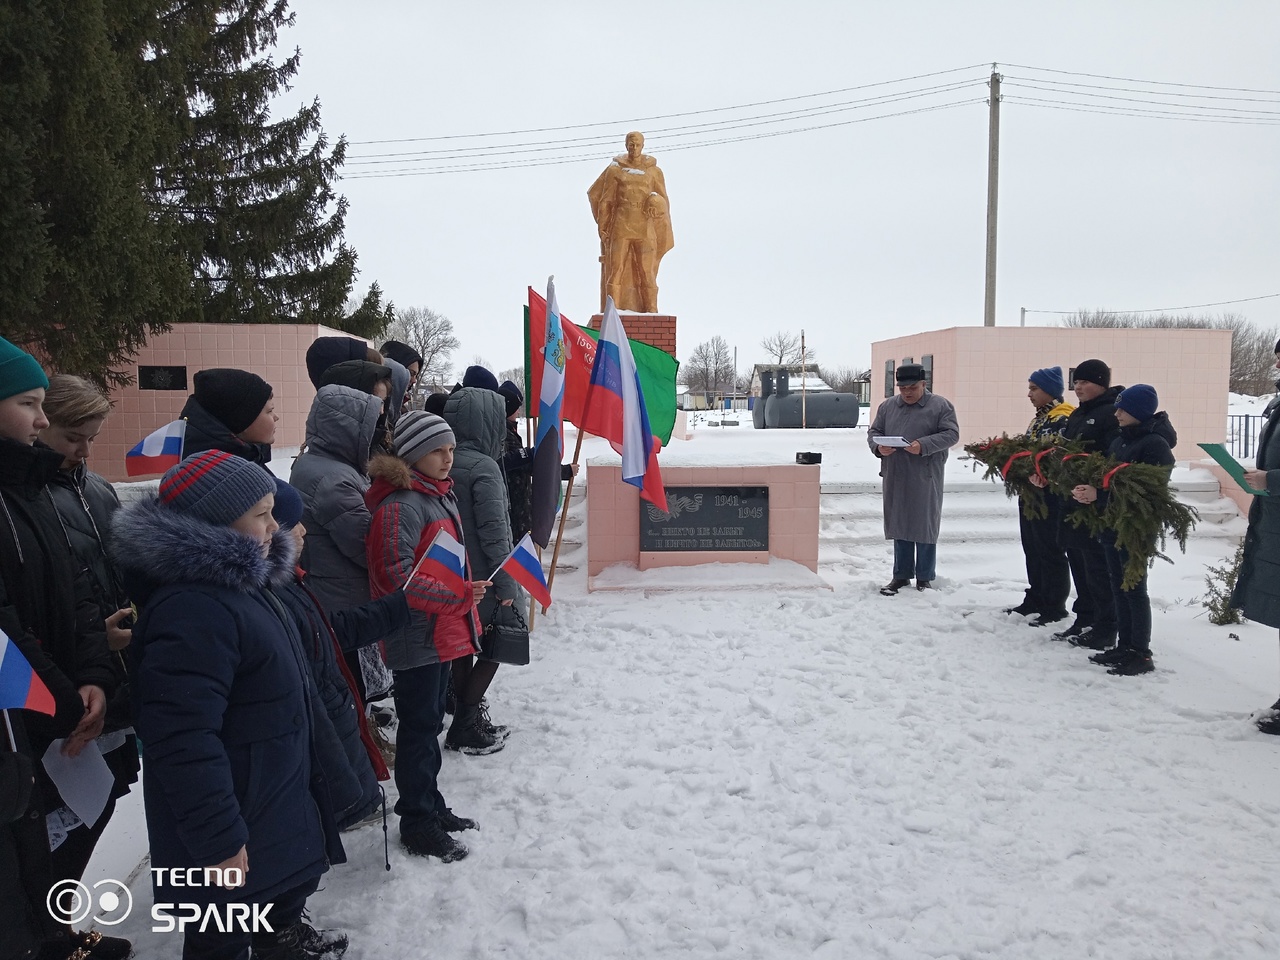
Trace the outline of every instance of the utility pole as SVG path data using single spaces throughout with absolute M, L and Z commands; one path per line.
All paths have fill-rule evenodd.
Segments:
M 999 149 L 999 113 L 1001 76 L 997 71 L 994 63 L 990 80 L 988 181 L 984 326 L 995 326 L 996 252 L 998 192 Z
M 807 385 L 806 362 L 805 333 L 802 327 L 801 336 L 801 373 L 802 399 L 802 429 L 807 428 Z

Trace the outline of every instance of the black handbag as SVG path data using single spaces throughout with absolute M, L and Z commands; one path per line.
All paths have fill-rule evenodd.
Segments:
M 530 634 L 526 623 L 517 606 L 515 602 L 509 606 L 496 605 L 482 636 L 480 656 L 484 659 L 499 663 L 515 665 L 526 665 L 530 663 Z M 503 611 L 510 611 L 514 616 L 514 624 Z

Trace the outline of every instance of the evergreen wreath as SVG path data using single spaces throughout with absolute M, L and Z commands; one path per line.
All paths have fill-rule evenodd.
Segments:
M 1007 496 L 1019 498 L 1024 516 L 1028 519 L 1044 519 L 1049 515 L 1043 489 L 1030 482 L 1031 475 L 1037 474 L 1052 485 L 1052 477 L 1056 466 L 1065 456 L 1082 453 L 1083 447 L 1078 441 L 1065 440 L 1055 435 L 1036 438 L 1023 434 L 1012 437 L 1003 435 L 966 445 L 964 449 L 968 457 L 986 466 L 983 479 L 1001 479 Z
M 1120 463 L 1102 454 L 1082 452 L 1081 444 L 1054 436 L 1036 439 L 1023 435 L 1003 435 L 964 446 L 967 456 L 986 466 L 985 479 L 1001 478 L 1008 496 L 1020 496 L 1024 515 L 1031 519 L 1048 516 L 1042 489 L 1031 484 L 1029 478 L 1035 472 L 1046 480 L 1048 489 L 1062 498 L 1071 510 L 1064 519 L 1076 527 L 1084 526 L 1091 537 L 1113 530 L 1117 548 L 1129 551 L 1121 588 L 1129 590 L 1139 582 L 1156 556 L 1169 560 L 1163 552 L 1170 534 L 1185 554 L 1186 541 L 1199 516 L 1195 509 L 1178 502 L 1169 489 L 1169 468 L 1146 464 Z M 1070 492 L 1083 483 L 1099 490 L 1101 505 L 1076 504 Z

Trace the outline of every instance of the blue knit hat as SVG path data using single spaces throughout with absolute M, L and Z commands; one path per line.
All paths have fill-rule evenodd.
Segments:
M 276 477 L 275 483 L 276 487 L 272 514 L 278 525 L 284 529 L 291 529 L 301 521 L 304 509 L 304 503 L 298 490 L 290 484 Z
M 274 494 L 277 488 L 274 478 L 260 466 L 222 451 L 213 450 L 189 456 L 166 472 L 160 481 L 159 500 L 170 508 L 217 526 L 229 526 L 268 494 Z
M 1155 390 L 1152 386 L 1144 384 L 1136 384 L 1123 390 L 1116 399 L 1115 404 L 1117 409 L 1123 410 L 1140 422 L 1148 420 L 1156 413 L 1158 405 L 1158 398 Z
M 1059 366 L 1036 369 L 1028 378 L 1030 382 L 1055 399 L 1061 400 L 1064 396 L 1065 388 L 1063 373 Z
M 39 363 L 33 357 L 4 338 L 0 338 L 0 401 L 29 390 L 40 388 L 47 389 L 49 385 L 48 378 Z

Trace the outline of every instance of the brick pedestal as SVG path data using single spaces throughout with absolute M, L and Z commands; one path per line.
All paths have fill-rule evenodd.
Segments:
M 621 311 L 619 315 L 629 339 L 640 341 L 664 351 L 674 357 L 676 356 L 676 328 L 677 318 L 673 315 L 645 314 L 626 312 Z M 589 328 L 596 331 L 600 329 L 602 318 L 601 313 L 592 316 L 589 322 Z

